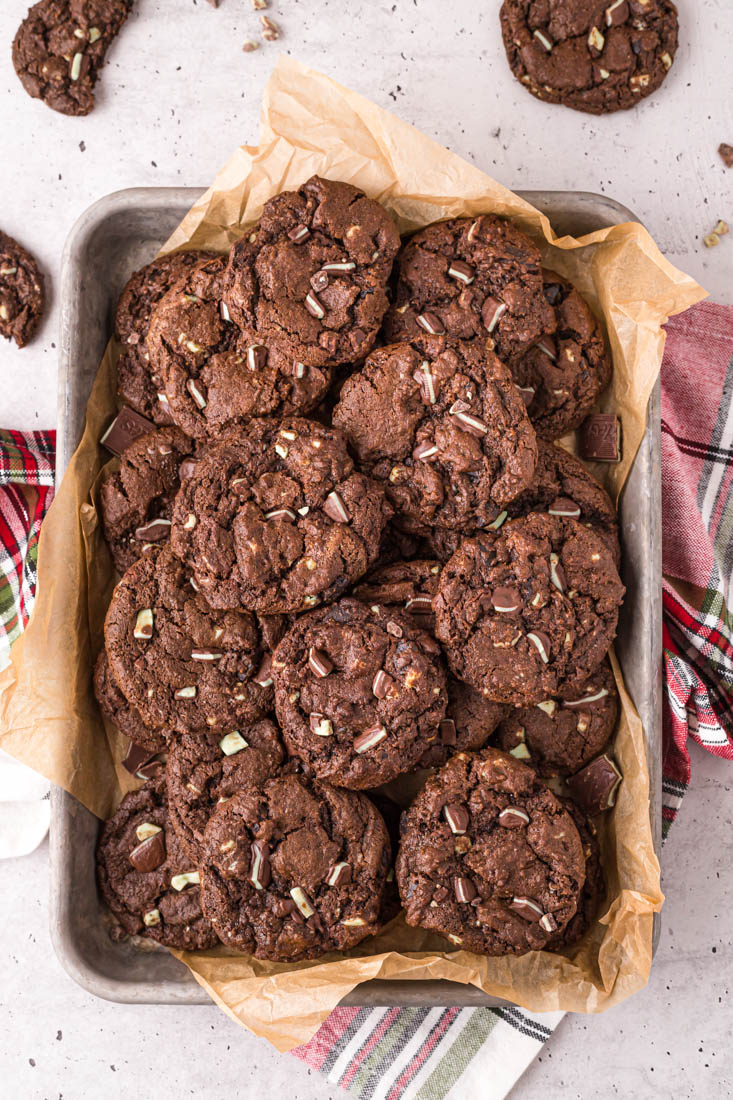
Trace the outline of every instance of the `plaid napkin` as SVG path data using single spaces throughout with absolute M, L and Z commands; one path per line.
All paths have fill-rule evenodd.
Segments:
M 733 505 L 728 506 L 733 489 L 733 308 L 701 303 L 669 322 L 662 374 L 662 428 L 664 619 L 664 656 L 667 691 L 664 712 L 664 835 L 675 817 L 690 778 L 687 736 L 716 754 L 733 760 L 733 627 L 727 610 L 733 571 Z M 563 1012 L 535 1015 L 515 1007 L 490 1009 L 337 1008 L 310 1041 L 291 1053 L 360 1100 L 463 1100 L 464 1096 L 481 1095 L 484 1100 L 499 1100 L 507 1094 L 563 1017 Z M 40 519 L 49 502 L 53 463 L 53 433 L 0 433 L 0 532 L 4 546 L 1 597 L 0 668 L 3 663 L 3 649 L 28 620 L 35 581 L 35 551 Z M 38 504 L 31 509 L 17 489 L 17 482 L 39 486 Z

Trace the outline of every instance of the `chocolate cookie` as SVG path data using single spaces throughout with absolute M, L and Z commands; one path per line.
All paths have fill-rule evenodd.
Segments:
M 515 76 L 537 98 L 594 114 L 604 114 L 633 107 L 662 84 L 673 62 L 678 43 L 677 8 L 668 0 L 549 0 L 504 0 L 500 13 L 502 33 L 509 64 Z
M 263 719 L 222 736 L 211 731 L 183 734 L 171 743 L 166 770 L 170 820 L 182 843 L 195 865 L 201 862 L 204 829 L 216 807 L 244 787 L 253 786 L 260 790 L 265 781 L 277 775 L 285 757 L 277 728 L 271 720 Z
M 226 300 L 232 318 L 245 331 L 248 341 L 278 349 L 294 364 L 310 368 L 354 362 L 365 355 L 373 345 L 388 303 L 385 286 L 401 241 L 395 224 L 388 211 L 349 184 L 313 177 L 297 191 L 280 193 L 265 204 L 260 222 L 233 246 L 228 262 Z
M 139 710 L 144 722 L 155 728 L 164 727 L 181 733 L 208 728 L 221 736 L 261 717 L 272 707 L 273 692 L 261 637 L 255 617 L 249 612 L 213 610 L 192 584 L 189 570 L 166 548 L 150 551 L 129 569 L 115 588 L 105 621 L 105 640 L 112 673 L 129 702 Z
M 364 574 L 377 558 L 382 530 L 391 512 L 380 484 L 356 472 L 341 432 L 312 421 L 292 417 L 281 422 L 263 419 L 253 420 L 242 434 L 232 434 L 219 446 L 213 447 L 182 486 L 174 505 L 172 545 L 175 552 L 192 567 L 196 580 L 212 606 L 226 608 L 242 606 L 266 613 L 296 612 L 338 597 L 348 586 Z
M 158 753 L 166 748 L 166 740 L 162 730 L 150 728 L 144 724 L 137 710 L 129 703 L 112 676 L 106 651 L 103 647 L 98 656 L 94 667 L 93 682 L 94 694 L 103 717 L 134 742 L 152 753 Z
M 407 614 L 375 604 L 369 607 L 351 598 L 299 618 L 274 652 L 272 667 L 275 683 L 277 715 L 289 753 L 299 757 L 320 778 L 348 788 L 376 787 L 415 767 L 438 730 L 447 704 L 446 678 L 438 644 L 427 633 L 415 627 Z
M 548 698 L 531 707 L 513 709 L 500 725 L 494 737 L 494 744 L 532 767 L 542 776 L 568 776 L 574 774 L 601 752 L 613 733 L 618 715 L 618 693 L 610 666 L 606 660 L 580 688 L 574 697 L 565 700 Z
M 574 518 L 594 531 L 605 542 L 612 554 L 617 568 L 620 562 L 620 551 L 617 515 L 610 497 L 580 460 L 562 448 L 538 439 L 538 458 L 532 485 L 512 501 L 498 517 L 492 530 L 500 530 L 505 521 L 538 512 Z M 466 534 L 434 528 L 421 532 L 421 543 L 424 550 L 444 563 L 458 548 Z
M 512 519 L 525 516 L 532 512 L 541 512 L 574 518 L 591 529 L 605 542 L 612 554 L 617 568 L 620 562 L 620 551 L 617 514 L 609 495 L 590 473 L 579 459 L 561 447 L 538 440 L 538 460 L 532 485 L 507 506 L 507 516 Z
M 212 253 L 190 250 L 166 254 L 157 258 L 133 274 L 122 291 L 115 314 L 115 337 L 123 347 L 117 368 L 118 395 L 137 411 L 157 424 L 167 425 L 172 422 L 162 379 L 151 367 L 146 341 L 153 308 L 168 291 L 196 265 L 213 257 Z
M 165 296 L 154 309 L 149 330 L 147 347 L 153 366 L 162 378 L 169 410 L 176 423 L 195 437 L 214 436 L 246 423 L 251 417 L 309 412 L 322 400 L 332 380 L 332 369 L 328 365 L 307 367 L 294 361 L 276 347 L 267 347 L 256 339 L 246 339 L 231 319 L 225 303 L 221 299 L 225 258 L 216 258 L 196 267 Z
M 465 540 L 442 570 L 438 594 L 433 603 L 436 616 L 436 634 L 444 645 L 453 673 L 493 700 L 521 705 L 535 704 L 554 696 L 574 700 L 586 679 L 598 668 L 615 636 L 619 609 L 624 593 L 609 550 L 599 537 L 574 519 L 551 515 L 532 514 L 506 524 L 497 535 Z
M 568 812 L 529 768 L 493 748 L 477 754 L 457 754 L 428 782 L 403 818 L 396 872 L 407 923 L 445 934 L 454 945 L 484 955 L 519 955 L 544 948 L 553 934 L 565 927 L 576 912 L 585 875 L 584 856 L 579 834 Z
M 131 935 L 143 935 L 167 946 L 191 950 L 206 949 L 216 944 L 216 936 L 201 910 L 198 872 L 169 823 L 165 781 L 162 776 L 124 797 L 113 817 L 104 825 L 97 849 L 97 875 L 102 895 L 124 931 Z
M 526 404 L 530 420 L 539 437 L 549 440 L 557 439 L 580 425 L 591 410 L 598 396 L 609 384 L 612 371 L 611 360 L 606 350 L 601 326 L 586 302 L 573 285 L 553 271 L 542 270 L 544 294 L 554 313 L 553 331 L 546 334 L 512 366 L 512 374 Z
M 7 339 L 13 339 L 20 349 L 31 340 L 37 329 L 45 303 L 44 278 L 33 256 L 10 236 L 0 231 L 0 334 Z
M 580 836 L 585 862 L 585 879 L 576 912 L 565 927 L 548 941 L 546 946 L 548 950 L 559 951 L 578 943 L 595 919 L 606 892 L 606 883 L 601 860 L 601 855 L 597 832 L 593 824 L 579 807 L 571 799 L 560 799 L 561 803 L 573 820 Z
M 425 334 L 445 334 L 454 339 L 477 339 L 482 350 L 493 349 L 503 362 L 511 364 L 545 333 L 554 330 L 554 312 L 543 294 L 540 252 L 530 239 L 509 221 L 492 215 L 481 215 L 474 219 L 455 219 L 430 225 L 414 234 L 400 252 L 395 300 L 386 317 L 385 330 L 389 342 L 408 341 Z
M 397 514 L 400 526 L 409 531 L 434 526 L 456 529 L 487 527 L 498 515 L 502 507 L 530 485 L 536 462 L 536 440 L 523 403 L 506 366 L 476 341 L 451 343 L 440 337 L 415 338 L 414 344 L 402 343 L 376 349 L 369 357 L 364 368 L 346 381 L 333 416 L 334 425 L 343 429 L 363 468 L 385 485 L 387 495 Z
M 40 98 L 51 108 L 66 115 L 79 116 L 88 114 L 94 106 L 94 88 L 109 48 L 125 21 L 132 7 L 133 0 L 41 0 L 30 8 L 13 41 L 12 57 L 15 70 L 26 92 L 33 98 Z
M 484 747 L 509 708 L 491 701 L 464 683 L 449 675 L 447 683 L 448 701 L 445 717 L 429 735 L 430 744 L 422 756 L 417 766 L 423 768 L 440 766 L 453 752 L 475 750 Z M 441 567 L 438 562 L 426 560 L 414 560 L 407 562 L 396 562 L 374 569 L 354 591 L 354 596 L 367 605 L 380 604 L 387 608 L 398 607 L 404 610 L 418 627 L 434 635 L 435 619 L 432 610 L 432 598 L 437 594 Z
M 365 605 L 379 604 L 389 607 L 398 607 L 404 610 L 418 627 L 433 634 L 435 625 L 431 599 L 437 594 L 441 566 L 439 562 L 432 560 L 413 560 L 409 561 L 396 561 L 386 565 L 378 565 L 354 588 L 353 595 Z
M 205 829 L 202 879 L 204 910 L 224 943 L 268 960 L 285 961 L 314 958 L 331 951 L 344 951 L 380 930 L 380 913 L 391 856 L 387 831 L 381 816 L 367 797 L 300 776 L 290 775 L 266 781 L 260 789 L 249 787 L 218 807 Z
M 175 427 L 158 429 L 136 440 L 125 451 L 120 461 L 119 469 L 107 477 L 100 488 L 100 508 L 104 533 L 118 571 L 123 574 L 147 549 L 169 540 L 173 500 L 180 486 L 180 469 L 182 461 L 192 452 L 192 440 Z

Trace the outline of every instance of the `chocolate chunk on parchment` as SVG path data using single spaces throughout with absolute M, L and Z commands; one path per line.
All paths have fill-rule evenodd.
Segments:
M 580 429 L 579 442 L 581 456 L 587 460 L 614 463 L 621 462 L 621 430 L 619 418 L 614 413 L 596 413 L 587 418 Z
M 140 437 L 148 434 L 155 429 L 155 425 L 132 409 L 124 406 L 111 423 L 101 438 L 100 443 L 117 456 L 121 456 L 127 448 Z
M 595 759 L 574 776 L 567 780 L 568 787 L 573 798 L 590 817 L 610 808 L 615 804 L 617 792 L 623 777 L 614 760 L 606 753 Z

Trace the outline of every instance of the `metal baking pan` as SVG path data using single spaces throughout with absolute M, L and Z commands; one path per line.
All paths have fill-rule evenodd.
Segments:
M 97 202 L 80 217 L 68 237 L 62 259 L 57 475 L 60 480 L 82 434 L 86 405 L 96 371 L 112 329 L 113 314 L 118 295 L 132 271 L 149 261 L 202 192 L 194 188 L 142 188 L 119 191 Z M 67 793 L 56 788 L 52 793 L 51 858 L 51 934 L 56 953 L 70 977 L 93 994 L 117 1002 L 187 1004 L 210 1003 L 208 997 L 183 965 L 162 948 L 143 950 L 129 943 L 113 943 L 96 889 L 94 852 L 100 821 Z M 660 404 L 658 385 L 649 402 L 646 431 L 621 499 L 620 512 L 624 580 L 628 593 L 621 616 L 617 646 L 628 689 L 644 723 L 651 774 L 650 813 L 657 853 L 661 842 L 661 549 Z M 470 986 L 440 981 L 373 981 L 358 986 L 343 1003 L 352 1005 L 483 1006 L 503 1003 Z M 578 236 L 614 224 L 636 219 L 628 209 L 606 197 L 589 193 L 529 191 L 519 193 L 548 216 L 557 234 Z M 659 933 L 659 919 L 655 920 L 655 947 Z

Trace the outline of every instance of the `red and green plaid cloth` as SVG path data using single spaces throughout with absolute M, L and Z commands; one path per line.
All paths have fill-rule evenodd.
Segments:
M 25 627 L 32 607 L 37 577 L 37 551 L 41 521 L 53 497 L 55 470 L 55 431 L 22 432 L 0 429 L 0 669 L 6 663 L 9 646 Z
M 690 777 L 688 736 L 718 755 L 733 759 L 733 627 L 728 609 L 733 570 L 733 309 L 704 302 L 669 322 L 662 374 L 662 434 L 664 617 L 664 661 L 667 687 L 664 718 L 664 831 L 674 819 Z M 452 1100 L 475 1095 L 490 1100 L 504 1097 L 559 1023 L 563 1013 L 536 1015 L 513 1007 L 497 1009 L 338 1008 L 310 1041 L 292 1053 L 361 1100 Z M 5 640 L 9 643 L 27 621 L 33 597 L 36 543 L 41 516 L 50 499 L 53 474 L 53 433 L 4 432 L 0 434 L 0 520 L 4 547 L 1 609 Z M 37 505 L 30 507 L 18 485 L 38 486 Z M 3 638 L 0 634 L 0 667 L 3 662 Z

